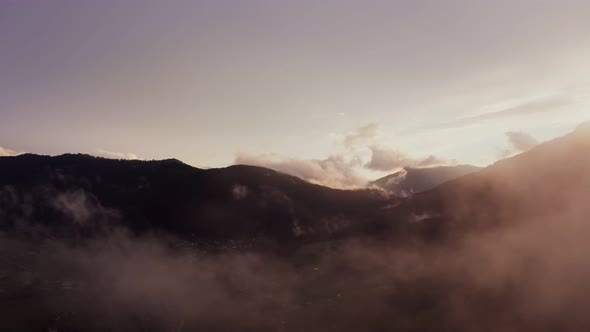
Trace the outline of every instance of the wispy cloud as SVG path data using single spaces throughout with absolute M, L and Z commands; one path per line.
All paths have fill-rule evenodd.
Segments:
M 141 159 L 136 154 L 130 153 L 115 152 L 102 149 L 97 149 L 96 152 L 98 155 L 103 157 L 117 159 L 133 160 L 137 160 Z
M 379 133 L 379 126 L 373 122 L 346 134 L 334 134 L 339 152 L 322 159 L 306 159 L 296 158 L 275 154 L 254 154 L 238 153 L 235 159 L 235 163 L 253 165 L 265 167 L 296 176 L 310 182 L 331 187 L 346 189 L 364 187 L 369 181 L 367 173 L 376 172 L 392 172 L 404 167 L 425 167 L 456 164 L 455 160 L 451 161 L 431 155 L 416 157 L 400 148 L 391 144 L 392 138 Z
M 434 126 L 440 128 L 456 128 L 510 117 L 526 115 L 532 115 L 542 113 L 555 112 L 560 110 L 566 106 L 573 105 L 575 102 L 573 98 L 564 96 L 550 96 L 522 102 L 516 105 L 498 110 L 472 116 L 463 117 Z
M 357 129 L 355 132 L 348 134 L 344 136 L 343 143 L 347 148 L 351 148 L 355 145 L 359 143 L 366 142 L 367 140 L 371 140 L 378 136 L 379 131 L 378 130 L 378 125 L 375 123 L 371 123 Z
M 370 160 L 364 166 L 370 170 L 387 172 L 406 167 L 428 167 L 453 164 L 456 162 L 446 160 L 433 155 L 423 158 L 414 158 L 399 149 L 387 148 L 375 145 L 369 147 L 372 154 Z
M 521 131 L 510 131 L 505 133 L 508 137 L 509 141 L 516 150 L 521 151 L 527 151 L 539 144 L 538 140 L 528 133 Z
M 523 131 L 509 131 L 505 133 L 511 146 L 510 147 L 500 148 L 498 150 L 498 159 L 504 159 L 529 150 L 540 144 L 540 143 L 535 137 L 528 133 Z
M 380 147 L 376 145 L 372 145 L 370 149 L 372 153 L 371 158 L 369 162 L 365 164 L 365 167 L 372 170 L 381 171 L 389 171 L 406 166 L 411 162 L 410 158 L 403 152 L 397 149 L 391 149 Z
M 18 152 L 8 149 L 1 147 L 0 148 L 0 156 L 15 156 L 20 154 L 22 153 Z
M 515 106 L 498 111 L 486 113 L 476 116 L 466 118 L 462 121 L 474 121 L 476 122 L 518 115 L 551 112 L 556 111 L 565 106 L 571 105 L 575 102 L 571 98 L 562 96 L 556 96 L 552 97 L 546 98 L 525 102 Z
M 336 188 L 347 189 L 360 187 L 366 184 L 368 180 L 358 173 L 355 167 L 358 163 L 356 159 L 348 159 L 341 155 L 336 155 L 323 159 L 308 159 L 288 158 L 273 154 L 251 155 L 240 153 L 235 158 L 235 164 L 245 164 L 271 168 L 278 171 L 296 176 L 309 182 Z

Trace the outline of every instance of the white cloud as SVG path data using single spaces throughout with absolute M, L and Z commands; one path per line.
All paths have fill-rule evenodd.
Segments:
M 96 153 L 100 156 L 108 158 L 117 159 L 133 160 L 137 160 L 141 159 L 136 154 L 130 153 L 125 153 L 109 151 L 102 149 L 97 149 Z
M 0 156 L 15 156 L 21 154 L 21 153 L 8 149 L 0 147 Z
M 364 166 L 369 169 L 376 171 L 390 172 L 405 167 L 428 167 L 453 164 L 455 161 L 452 162 L 432 155 L 424 158 L 415 158 L 411 157 L 406 153 L 396 148 L 386 148 L 375 145 L 369 147 L 372 153 L 371 158 Z
M 365 164 L 365 167 L 372 170 L 381 171 L 390 171 L 408 166 L 408 164 L 412 163 L 411 159 L 403 152 L 397 149 L 385 148 L 376 145 L 372 145 L 370 149 L 372 153 L 371 158 L 369 162 Z
M 383 176 L 372 172 L 390 172 L 405 167 L 428 167 L 442 165 L 456 164 L 456 161 L 451 161 L 432 155 L 424 157 L 414 157 L 397 147 L 387 144 L 393 138 L 385 136 L 379 132 L 379 125 L 371 123 L 345 135 L 333 135 L 338 137 L 337 145 L 341 148 L 340 152 L 323 159 L 306 159 L 287 157 L 275 154 L 261 154 L 255 155 L 242 153 L 238 153 L 235 159 L 235 163 L 267 167 L 281 172 L 293 175 L 310 182 L 331 187 L 346 189 L 364 187 L 373 176 Z
M 364 186 L 369 181 L 358 173 L 355 167 L 357 160 L 355 159 L 350 160 L 340 155 L 331 156 L 325 159 L 309 159 L 309 160 L 293 158 L 288 158 L 276 155 L 269 154 L 257 155 L 250 155 L 241 153 L 236 156 L 235 162 L 238 164 L 245 164 L 271 168 L 278 171 L 296 176 L 309 182 L 335 188 L 350 189 Z
M 464 118 L 457 122 L 457 125 L 464 125 L 474 123 L 479 123 L 484 121 L 498 119 L 520 115 L 529 115 L 539 113 L 555 112 L 560 110 L 565 106 L 569 106 L 575 103 L 574 99 L 568 96 L 547 96 L 549 97 L 544 97 L 526 101 L 507 108 L 470 117 Z
M 345 147 L 349 148 L 353 148 L 357 144 L 369 141 L 374 139 L 379 135 L 378 129 L 378 125 L 375 123 L 370 123 L 366 125 L 359 128 L 354 132 L 344 136 L 343 144 L 344 142 Z
M 524 152 L 529 150 L 538 145 L 539 143 L 531 134 L 521 131 L 510 131 L 506 133 L 511 144 L 516 150 Z

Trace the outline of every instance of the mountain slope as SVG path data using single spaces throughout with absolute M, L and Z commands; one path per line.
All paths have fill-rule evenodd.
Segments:
M 584 201 L 590 194 L 590 126 L 580 126 L 575 132 L 540 145 L 525 153 L 498 162 L 480 171 L 446 183 L 432 190 L 417 194 L 392 210 L 392 218 L 398 220 L 416 221 L 411 228 L 425 229 L 429 232 L 448 231 L 452 229 L 474 229 L 491 227 L 501 224 L 514 224 L 524 221 L 545 220 L 549 219 L 560 220 L 568 213 L 574 213 L 578 216 L 590 216 L 590 209 Z
M 217 239 L 263 237 L 287 239 L 303 236 L 326 236 L 368 225 L 383 216 L 380 208 L 388 203 L 388 199 L 375 190 L 343 191 L 311 184 L 295 177 L 264 168 L 241 165 L 220 169 L 201 170 L 184 164 L 176 160 L 144 161 L 113 160 L 82 155 L 69 154 L 55 157 L 31 155 L 0 158 L 0 225 L 2 229 L 28 233 L 55 231 L 91 234 L 118 224 L 138 232 L 151 231 L 163 231 L 199 238 Z
M 457 166 L 446 166 L 423 168 L 415 168 L 407 167 L 399 171 L 376 180 L 369 183 L 369 187 L 375 187 L 380 188 L 397 196 L 403 197 L 408 196 L 431 189 L 443 183 L 481 170 L 481 168 L 470 165 L 459 165 Z

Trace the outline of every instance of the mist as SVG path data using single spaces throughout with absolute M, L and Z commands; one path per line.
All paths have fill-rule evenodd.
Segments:
M 359 1 L 259 0 L 150 0 L 52 1 L 0 0 L 0 331 L 32 332 L 570 332 L 590 331 L 590 203 L 590 123 L 587 116 L 590 103 L 590 1 L 502 0 Z
M 218 331 L 375 331 L 384 330 L 417 331 L 424 329 L 442 331 L 519 331 L 582 330 L 590 326 L 586 308 L 590 301 L 590 266 L 585 254 L 589 248 L 585 241 L 590 231 L 579 204 L 572 204 L 572 209 L 543 220 L 513 220 L 506 226 L 459 238 L 456 242 L 431 244 L 417 239 L 400 242 L 360 239 L 308 244 L 287 252 L 267 248 L 250 250 L 230 245 L 214 251 L 199 248 L 198 244 L 190 244 L 154 236 L 135 236 L 123 230 L 114 230 L 107 235 L 77 245 L 52 239 L 35 244 L 3 238 L 0 244 L 4 271 L 16 269 L 19 273 L 2 275 L 0 279 L 0 295 L 11 304 L 3 309 L 15 330 L 42 327 L 56 330 L 187 331 L 201 330 Z M 30 304 L 22 293 L 35 295 L 36 301 Z M 39 326 L 32 317 L 43 317 Z

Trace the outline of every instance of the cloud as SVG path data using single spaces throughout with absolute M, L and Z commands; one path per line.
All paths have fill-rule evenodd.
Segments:
M 447 165 L 450 163 L 455 163 L 454 161 L 452 162 L 443 158 L 438 157 L 433 155 L 431 155 L 422 160 L 417 162 L 416 166 L 421 167 L 429 167 L 443 165 Z
M 378 125 L 375 123 L 371 123 L 359 128 L 353 133 L 344 136 L 343 142 L 346 148 L 351 148 L 358 143 L 375 138 L 378 134 Z
M 232 189 L 232 195 L 235 201 L 236 200 L 241 200 L 245 199 L 248 195 L 248 188 L 247 186 L 239 185 L 234 185 Z
M 115 159 L 136 160 L 142 159 L 135 154 L 131 153 L 125 153 L 109 151 L 103 149 L 99 149 L 95 152 L 97 152 L 97 154 L 103 157 Z
M 519 151 L 527 151 L 538 145 L 539 143 L 533 136 L 528 133 L 521 131 L 510 131 L 506 133 L 510 142 L 514 148 Z
M 271 154 L 255 155 L 251 155 L 240 153 L 235 158 L 235 164 L 244 164 L 265 167 L 296 176 L 309 182 L 335 188 L 349 189 L 363 186 L 367 183 L 367 179 L 360 175 L 354 168 L 358 164 L 358 160 L 355 158 L 349 160 L 341 155 L 337 155 L 331 156 L 325 159 L 307 159 L 287 158 Z
M 505 133 L 512 147 L 503 147 L 498 149 L 497 158 L 501 160 L 515 155 L 521 152 L 525 152 L 533 148 L 539 144 L 538 140 L 528 133 L 521 131 L 509 131 Z
M 375 123 L 369 123 L 345 135 L 333 134 L 337 138 L 337 145 L 341 149 L 339 153 L 330 156 L 324 159 L 305 159 L 286 157 L 275 154 L 267 154 L 253 155 L 242 153 L 238 153 L 235 159 L 235 163 L 265 167 L 296 176 L 309 182 L 335 188 L 348 189 L 363 187 L 368 183 L 368 179 L 363 175 L 367 170 L 381 172 L 390 172 L 406 167 L 428 167 L 457 164 L 457 160 L 449 160 L 432 155 L 417 158 L 412 156 L 401 149 L 387 144 L 391 137 L 386 137 L 379 133 L 379 125 Z
M 438 127 L 447 128 L 455 128 L 487 121 L 500 119 L 513 116 L 552 112 L 559 111 L 562 107 L 574 104 L 574 100 L 572 98 L 563 96 L 552 96 L 550 97 L 540 98 L 523 102 L 517 105 L 497 111 L 489 112 L 478 115 L 460 118 L 449 122 L 444 123 Z
M 375 145 L 369 147 L 372 153 L 370 161 L 363 165 L 367 168 L 376 171 L 391 171 L 406 167 L 429 167 L 443 165 L 447 165 L 451 163 L 450 161 L 431 155 L 425 158 L 413 158 L 404 152 L 396 148 L 386 148 Z
M 407 166 L 408 164 L 412 163 L 411 159 L 404 153 L 396 149 L 392 149 L 384 148 L 374 145 L 370 147 L 372 153 L 371 158 L 369 162 L 365 164 L 365 167 L 372 170 L 381 171 L 389 171 Z
M 494 112 L 487 113 L 464 119 L 471 122 L 476 122 L 518 115 L 550 112 L 559 110 L 561 107 L 573 104 L 574 102 L 571 98 L 560 96 L 554 96 L 552 97 L 544 98 L 522 103 L 513 107 Z
M 0 147 L 0 156 L 15 156 L 20 154 L 21 153 L 8 149 L 7 149 Z
M 86 224 L 94 220 L 115 220 L 118 216 L 117 211 L 116 210 L 104 207 L 98 199 L 93 195 L 81 189 L 76 189 L 78 190 L 58 193 L 50 193 L 51 199 L 51 204 L 55 209 L 74 222 L 81 225 Z
M 447 165 L 452 162 L 433 155 L 423 158 L 415 158 L 398 147 L 393 147 L 386 143 L 392 139 L 379 134 L 379 126 L 375 123 L 371 123 L 357 129 L 355 132 L 344 136 L 343 145 L 350 153 L 354 154 L 354 158 L 350 158 L 356 166 L 362 166 L 367 169 L 374 171 L 380 171 L 387 172 L 399 169 L 405 167 L 429 167 L 441 165 Z M 369 152 L 371 156 L 369 162 L 363 162 L 359 154 L 364 150 Z

